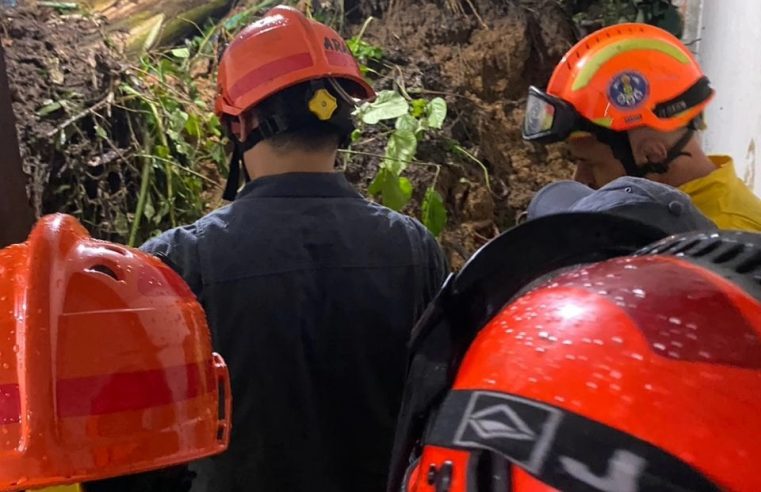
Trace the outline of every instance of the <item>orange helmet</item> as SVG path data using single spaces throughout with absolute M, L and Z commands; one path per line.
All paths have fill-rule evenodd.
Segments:
M 266 13 L 264 17 L 246 27 L 229 45 L 220 60 L 217 83 L 218 90 L 215 106 L 216 115 L 237 117 L 272 95 L 298 83 L 316 79 L 331 78 L 346 81 L 352 94 L 361 99 L 371 99 L 375 93 L 362 76 L 357 63 L 340 35 L 328 26 L 308 19 L 297 9 L 286 6 L 277 6 Z
M 25 243 L 0 250 L 0 490 L 13 491 L 95 480 L 164 468 L 222 452 L 228 446 L 231 408 L 229 377 L 224 361 L 211 350 L 210 335 L 202 308 L 181 278 L 157 258 L 133 249 L 91 239 L 84 228 L 68 215 L 42 217 Z
M 245 28 L 224 51 L 219 64 L 215 113 L 222 119 L 224 126 L 235 145 L 231 161 L 227 185 L 223 195 L 224 199 L 233 200 L 237 192 L 242 157 L 245 152 L 264 139 L 299 128 L 314 120 L 333 125 L 346 142 L 353 129 L 350 113 L 355 99 L 373 99 L 375 93 L 362 76 L 356 61 L 340 35 L 329 27 L 307 18 L 298 10 L 288 6 L 278 6 L 267 12 L 264 17 Z M 309 80 L 312 87 L 306 96 L 294 96 L 286 113 L 268 115 L 261 120 L 251 117 L 248 112 L 272 96 Z
M 692 53 L 675 37 L 666 31 L 648 24 L 628 23 L 606 27 L 587 36 L 569 50 L 556 67 L 545 93 L 532 85 L 529 89 L 523 132 L 524 140 L 548 143 L 564 140 L 576 132 L 592 133 L 611 147 L 629 175 L 642 176 L 650 172 L 665 173 L 669 163 L 679 156 L 691 137 L 705 108 L 715 94 Z M 688 128 L 688 132 L 672 147 L 666 160 L 639 167 L 635 165 L 626 133 L 620 133 L 642 126 L 665 132 Z
M 482 327 L 456 369 L 456 380 L 427 417 L 423 434 L 403 482 L 407 492 L 586 491 L 676 491 L 761 490 L 757 465 L 761 460 L 761 312 L 761 291 L 757 279 L 761 271 L 761 235 L 724 232 L 717 234 L 693 233 L 667 238 L 630 256 L 564 269 L 530 283 Z M 496 280 L 488 273 L 472 288 L 485 298 Z M 466 316 L 449 304 L 450 321 L 473 319 L 472 307 L 463 306 Z M 408 388 L 408 395 L 420 389 Z

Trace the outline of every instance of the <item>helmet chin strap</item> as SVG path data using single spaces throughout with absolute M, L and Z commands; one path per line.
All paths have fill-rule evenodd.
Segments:
M 684 150 L 694 134 L 694 129 L 691 125 L 680 139 L 668 150 L 667 154 L 663 160 L 659 162 L 655 162 L 649 161 L 642 165 L 637 165 L 635 160 L 627 132 L 621 132 L 605 129 L 601 129 L 596 132 L 599 140 L 611 147 L 615 158 L 621 162 L 627 175 L 635 177 L 643 177 L 650 173 L 660 174 L 664 174 L 668 172 L 670 164 L 679 157 L 692 155 Z

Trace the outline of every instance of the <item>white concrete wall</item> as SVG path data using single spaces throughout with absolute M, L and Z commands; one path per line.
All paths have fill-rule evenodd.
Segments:
M 710 153 L 730 154 L 735 160 L 737 173 L 754 191 L 757 195 L 761 196 L 761 0 L 682 0 L 687 16 L 687 26 L 684 38 L 688 43 L 694 39 L 694 33 L 699 33 L 698 43 L 690 47 L 696 49 L 701 64 L 717 93 L 706 114 L 707 129 L 703 136 L 704 147 Z M 698 8 L 702 2 L 702 10 Z

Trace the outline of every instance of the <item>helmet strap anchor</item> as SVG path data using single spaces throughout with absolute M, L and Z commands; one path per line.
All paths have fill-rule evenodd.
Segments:
M 333 125 L 341 132 L 341 146 L 347 145 L 354 126 L 349 113 L 349 106 L 353 106 L 353 99 L 344 97 L 345 92 L 337 95 L 346 102 L 330 108 L 331 101 L 334 105 L 336 101 L 323 80 L 313 80 L 310 85 L 310 89 L 307 93 L 302 107 L 294 113 L 276 113 L 258 121 L 256 127 L 250 131 L 242 142 L 233 131 L 230 124 L 226 125 L 228 137 L 235 143 L 229 166 L 229 175 L 222 198 L 230 202 L 235 199 L 240 183 L 241 167 L 246 183 L 250 181 L 250 177 L 245 167 L 243 159 L 244 154 L 262 141 L 280 134 L 296 130 L 317 121 Z M 335 89 L 339 84 L 329 79 L 331 87 Z

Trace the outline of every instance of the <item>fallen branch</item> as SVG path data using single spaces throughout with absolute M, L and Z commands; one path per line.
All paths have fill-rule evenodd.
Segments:
M 58 125 L 58 126 L 44 135 L 48 138 L 51 138 L 72 124 L 80 120 L 86 116 L 96 114 L 97 110 L 112 103 L 114 99 L 114 94 L 111 90 L 106 97 L 100 101 L 80 112 Z

